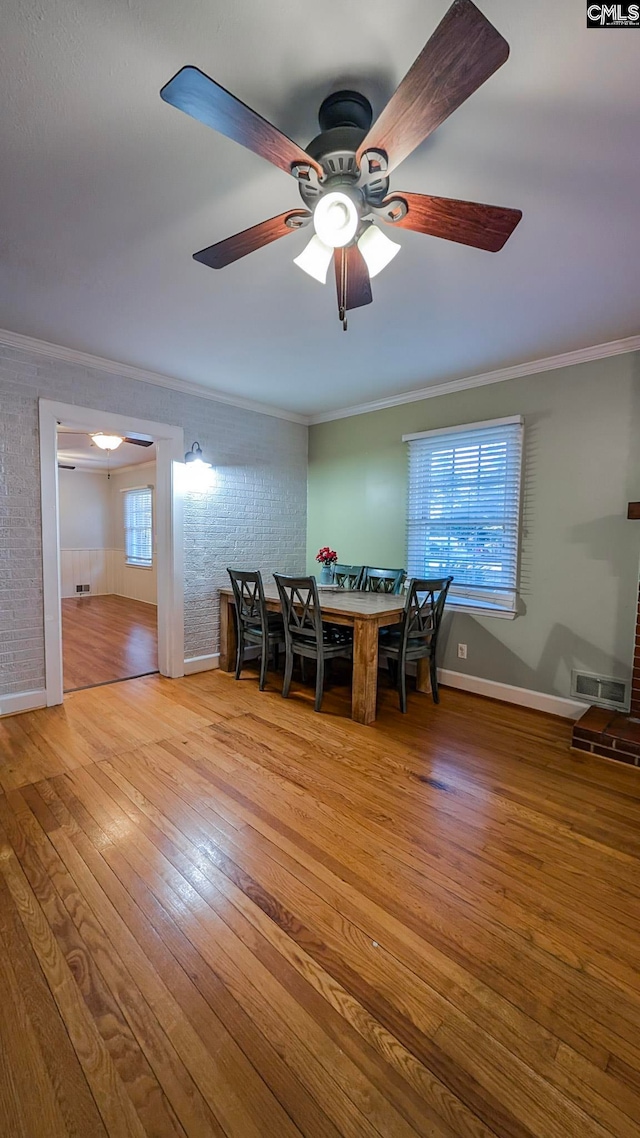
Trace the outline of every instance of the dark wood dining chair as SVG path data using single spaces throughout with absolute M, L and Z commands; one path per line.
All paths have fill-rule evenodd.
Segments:
M 385 629 L 380 638 L 380 652 L 387 657 L 391 674 L 395 678 L 399 695 L 400 709 L 404 714 L 407 709 L 406 674 L 407 663 L 425 658 L 429 659 L 432 694 L 435 703 L 439 702 L 436 658 L 439 633 L 447 595 L 453 576 L 441 579 L 413 579 L 410 583 L 406 597 L 402 621 L 399 627 Z
M 269 657 L 273 654 L 276 671 L 279 665 L 279 647 L 284 641 L 284 630 L 282 614 L 269 612 L 266 606 L 261 573 L 257 571 L 244 571 L 227 568 L 234 594 L 237 632 L 237 651 L 235 677 L 237 681 L 240 678 L 247 646 L 260 647 L 260 662 L 259 691 L 265 690 Z
M 334 566 L 334 580 L 335 584 L 342 588 L 350 590 L 359 589 L 364 569 L 363 565 L 351 565 L 336 563 Z
M 284 624 L 285 648 L 285 668 L 282 694 L 285 699 L 289 694 L 295 655 L 299 656 L 302 664 L 306 658 L 316 660 L 315 712 L 320 712 L 323 697 L 326 663 L 340 655 L 352 658 L 353 648 L 352 630 L 345 627 L 323 623 L 316 580 L 314 576 L 299 577 L 274 574 L 281 601 Z
M 375 568 L 366 566 L 363 571 L 360 583 L 358 587 L 366 591 L 394 594 L 400 594 L 407 572 L 403 569 L 395 569 Z

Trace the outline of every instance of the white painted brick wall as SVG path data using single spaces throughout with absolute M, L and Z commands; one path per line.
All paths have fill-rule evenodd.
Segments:
M 219 587 L 227 582 L 226 565 L 260 567 L 269 581 L 271 572 L 305 572 L 307 427 L 220 403 L 0 345 L 0 696 L 44 688 L 44 657 L 38 420 L 38 398 L 45 398 L 184 427 L 187 448 L 196 438 L 219 474 L 217 492 L 188 498 L 185 507 L 185 656 L 190 657 L 216 652 L 219 645 Z

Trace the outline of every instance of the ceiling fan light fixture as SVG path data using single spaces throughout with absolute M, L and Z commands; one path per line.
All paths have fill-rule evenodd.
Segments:
M 357 243 L 358 248 L 367 266 L 370 278 L 374 277 L 379 273 L 390 263 L 400 250 L 401 246 L 396 242 L 387 237 L 375 224 L 371 224 L 364 230 Z
M 318 238 L 327 246 L 333 249 L 344 247 L 350 243 L 355 236 L 359 222 L 359 216 L 357 208 L 353 200 L 345 193 L 338 191 L 333 191 L 320 198 L 313 215 L 314 227 Z
M 117 449 L 124 440 L 121 436 L 107 434 L 100 432 L 91 435 L 92 441 L 101 449 L 107 451 L 112 451 Z
M 298 257 L 294 258 L 294 263 L 309 275 L 324 285 L 326 282 L 327 272 L 333 256 L 333 248 L 325 244 L 318 236 L 314 235 Z

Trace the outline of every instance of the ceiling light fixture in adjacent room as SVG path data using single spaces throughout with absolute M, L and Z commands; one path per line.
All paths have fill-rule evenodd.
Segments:
M 92 440 L 101 450 L 110 451 L 116 450 L 121 445 L 124 440 L 122 436 L 115 435 L 99 432 L 91 435 Z

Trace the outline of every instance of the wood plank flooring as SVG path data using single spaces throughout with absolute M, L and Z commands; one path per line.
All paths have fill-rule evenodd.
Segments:
M 155 676 L 71 694 L 63 706 L 0 720 L 0 1127 L 3 1138 L 138 1136 L 266 1138 L 637 1138 L 640 1133 L 640 772 L 569 751 L 569 723 L 444 688 L 440 707 L 412 692 L 406 717 L 383 684 L 376 726 L 363 728 L 349 719 L 349 686 L 332 685 L 320 715 L 313 714 L 313 690 L 293 684 L 291 700 L 283 701 L 272 678 L 263 695 L 249 670 L 238 684 L 226 673 L 205 673 L 174 682 Z
M 64 692 L 152 673 L 157 670 L 157 611 L 154 605 L 114 595 L 62 599 L 63 659 Z

